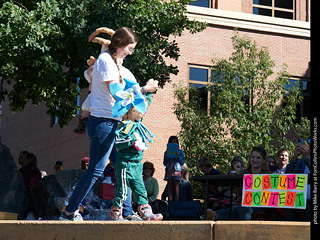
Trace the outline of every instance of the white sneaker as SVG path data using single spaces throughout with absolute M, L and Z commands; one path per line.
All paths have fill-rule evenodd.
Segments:
M 144 205 L 140 205 L 138 208 L 139 213 L 142 219 L 142 220 L 147 221 L 161 221 L 163 218 L 162 214 L 153 214 L 151 207 L 149 204 L 142 204 Z
M 83 219 L 81 215 L 77 209 L 76 211 L 72 213 L 69 215 L 66 214 L 65 211 L 63 211 L 59 219 L 59 220 L 66 221 L 83 221 Z
M 142 218 L 137 214 L 139 213 L 137 213 L 133 211 L 132 210 L 132 214 L 127 216 L 128 217 L 125 217 L 126 220 L 131 221 L 142 221 Z

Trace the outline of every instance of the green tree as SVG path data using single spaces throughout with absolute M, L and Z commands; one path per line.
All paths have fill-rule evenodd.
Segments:
M 0 93 L 0 100 L 9 100 L 11 111 L 22 111 L 28 102 L 36 105 L 43 101 L 48 109 L 47 113 L 53 116 L 57 116 L 61 127 L 67 124 L 74 116 L 79 88 L 86 88 L 87 84 L 83 77 L 83 72 L 86 68 L 86 61 L 91 55 L 97 57 L 100 52 L 100 46 L 88 42 L 88 37 L 96 28 L 104 26 L 114 29 L 124 26 L 128 26 L 135 30 L 139 38 L 139 42 L 133 55 L 125 59 L 125 63 L 142 84 L 152 77 L 160 82 L 161 87 L 170 81 L 170 74 L 178 74 L 177 66 L 165 62 L 164 57 L 179 60 L 179 48 L 175 40 L 169 36 L 180 36 L 185 29 L 193 33 L 201 31 L 205 28 L 205 24 L 189 20 L 185 13 L 188 0 L 173 1 L 137 0 L 124 1 L 118 0 L 109 1 L 83 0 L 26 0 L 6 1 L 2 0 L 0 12 L 0 58 L 2 91 Z M 81 77 L 80 83 L 76 82 L 78 77 Z M 106 34 L 101 37 L 110 38 Z
M 282 71 L 276 75 L 273 71 L 274 65 L 267 48 L 258 46 L 256 42 L 246 36 L 240 37 L 237 31 L 232 38 L 234 51 L 229 59 L 213 59 L 212 75 L 211 80 L 206 86 L 206 91 L 210 92 L 210 112 L 200 106 L 202 101 L 198 88 L 188 88 L 181 85 L 176 87 L 175 94 L 177 101 L 174 107 L 175 114 L 181 123 L 181 130 L 179 134 L 181 146 L 184 150 L 186 161 L 191 170 L 191 174 L 199 174 L 197 167 L 197 160 L 201 157 L 208 157 L 220 171 L 225 172 L 230 169 L 230 162 L 234 156 L 239 155 L 246 161 L 253 147 L 262 144 L 270 155 L 274 155 L 280 147 L 286 147 L 292 152 L 296 142 L 286 138 L 287 133 L 294 128 L 298 134 L 306 139 L 310 135 L 309 120 L 302 118 L 299 125 L 295 115 L 297 104 L 301 102 L 302 98 L 299 88 L 291 89 L 289 93 L 284 87 L 289 83 L 289 76 L 284 67 Z M 190 98 L 186 97 L 188 92 Z

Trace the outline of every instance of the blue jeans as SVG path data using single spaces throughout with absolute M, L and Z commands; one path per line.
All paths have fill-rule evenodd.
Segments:
M 240 205 L 236 205 L 232 206 L 232 215 L 231 217 L 232 219 L 229 219 L 229 214 L 230 208 L 218 210 L 217 211 L 219 215 L 218 221 L 219 220 L 235 220 L 233 219 L 241 220 L 251 220 L 251 215 L 253 212 L 258 210 L 258 208 L 252 209 L 254 208 L 248 207 L 243 207 Z
M 78 209 L 80 204 L 85 197 L 89 192 L 96 181 L 103 173 L 108 161 L 109 157 L 111 153 L 114 148 L 115 135 L 115 131 L 117 128 L 119 122 L 116 120 L 104 118 L 98 118 L 91 115 L 87 123 L 87 130 L 90 141 L 90 160 L 88 168 L 79 180 L 66 208 L 66 211 L 73 212 Z

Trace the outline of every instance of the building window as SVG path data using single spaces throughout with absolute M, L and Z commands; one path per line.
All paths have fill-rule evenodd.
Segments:
M 253 0 L 253 14 L 262 15 L 266 16 L 282 18 L 291 19 L 295 20 L 295 0 Z
M 76 102 L 77 107 L 80 108 L 80 98 L 81 94 L 80 91 L 80 87 L 79 87 L 78 88 L 78 94 Z M 80 77 L 78 77 L 77 80 L 77 85 L 79 86 L 80 83 Z M 76 114 L 77 117 L 79 114 L 79 110 L 77 109 L 75 114 Z
M 50 127 L 53 127 L 57 125 L 58 123 L 58 117 L 55 115 L 51 117 L 50 122 Z M 56 110 L 58 110 L 58 107 L 56 107 Z
M 197 88 L 199 92 L 200 102 L 200 108 L 208 112 L 208 115 L 210 112 L 210 92 L 206 90 L 206 85 L 211 81 L 210 77 L 211 71 L 210 67 L 193 65 L 189 65 L 189 88 Z M 194 93 L 191 91 L 189 91 L 189 99 L 192 99 Z
M 210 0 L 194 0 L 194 1 L 192 4 L 190 1 L 189 5 L 191 5 L 203 7 L 210 8 L 211 2 Z
M 311 117 L 311 96 L 310 79 L 308 78 L 290 77 L 289 82 L 285 88 L 286 91 L 289 92 L 297 86 L 300 87 L 303 98 L 302 102 L 297 106 L 296 117 L 297 122 L 300 122 L 301 117 L 305 117 L 309 119 L 310 121 Z
M 303 99 L 301 103 L 299 105 L 297 111 L 297 119 L 301 120 L 300 119 L 301 117 L 305 117 L 309 119 L 310 121 L 311 117 L 311 94 L 310 79 L 308 78 L 300 78 L 299 81 L 302 92 Z

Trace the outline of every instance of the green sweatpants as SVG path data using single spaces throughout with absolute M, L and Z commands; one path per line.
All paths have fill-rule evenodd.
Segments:
M 117 158 L 115 167 L 116 171 L 116 190 L 113 205 L 119 207 L 123 208 L 123 203 L 126 199 L 131 189 L 135 199 L 136 199 L 138 206 L 148 203 L 147 194 L 144 184 L 142 175 L 143 169 L 143 164 L 140 162 L 127 161 L 126 159 Z

